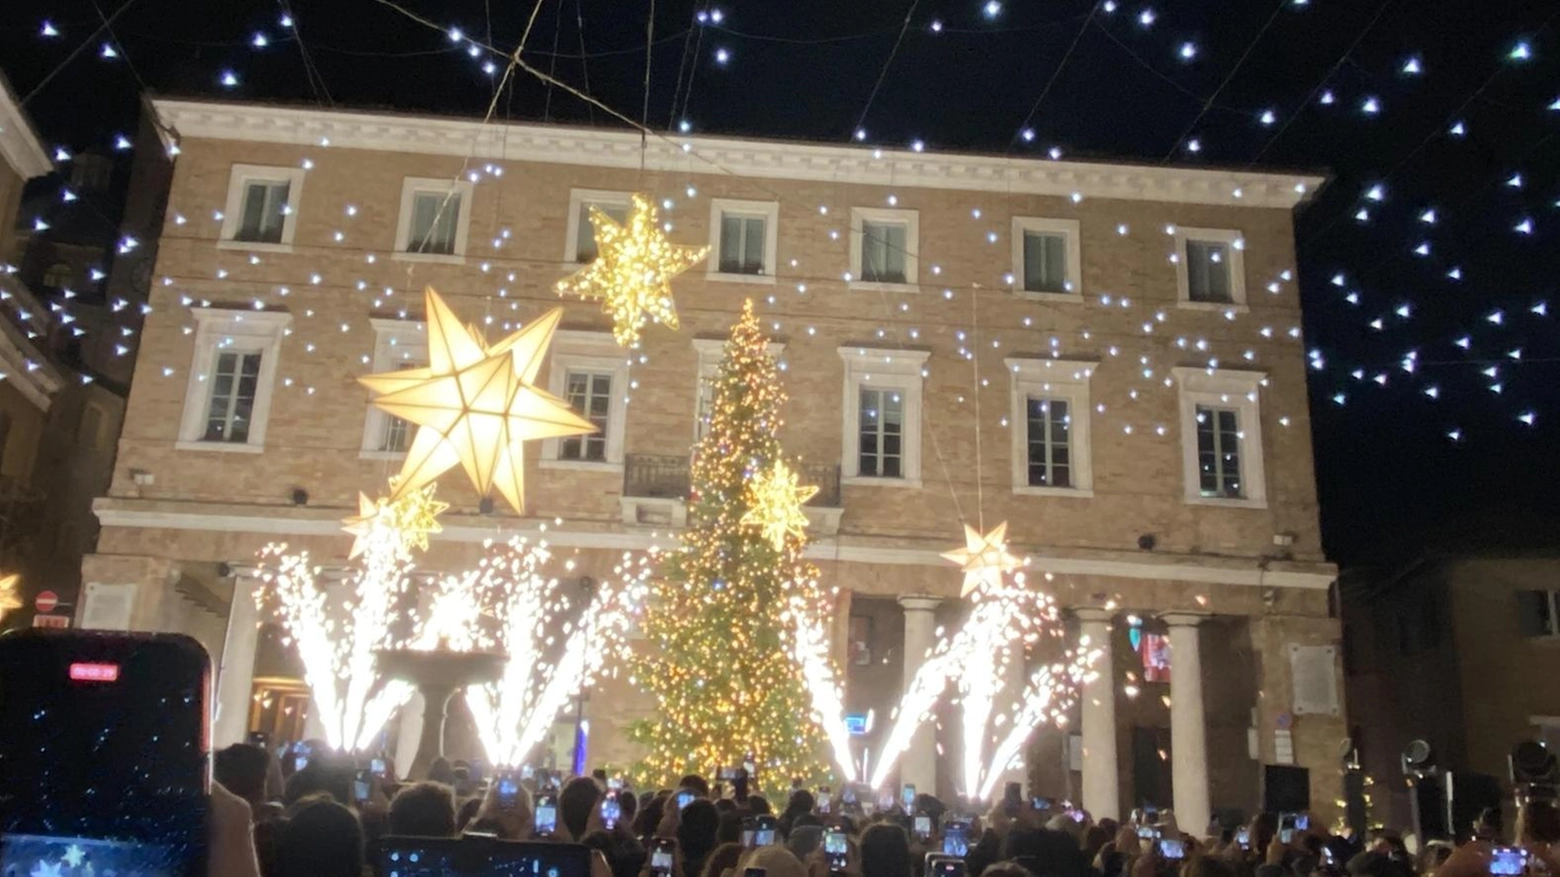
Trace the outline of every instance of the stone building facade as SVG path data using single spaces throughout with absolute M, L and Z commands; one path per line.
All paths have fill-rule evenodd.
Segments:
M 879 717 L 862 744 L 869 750 L 937 629 L 961 614 L 960 574 L 938 556 L 962 542 L 962 525 L 1008 521 L 1014 551 L 1031 556 L 1030 580 L 1054 593 L 1072 629 L 1109 644 L 1108 666 L 1064 731 L 1042 730 L 1025 763 L 1036 794 L 1078 797 L 1098 815 L 1118 815 L 1145 797 L 1203 823 L 1211 812 L 1256 808 L 1263 762 L 1309 766 L 1313 801 L 1324 810 L 1337 795 L 1332 755 L 1343 732 L 1329 595 L 1334 573 L 1319 545 L 1291 211 L 1323 182 L 1315 177 L 920 153 L 702 137 L 640 140 L 638 133 L 236 104 L 155 102 L 177 156 L 141 349 L 112 489 L 97 505 L 105 534 L 85 569 L 88 624 L 191 631 L 220 657 L 218 743 L 240 739 L 252 717 L 248 705 L 287 663 L 253 611 L 247 566 L 265 543 L 284 539 L 327 563 L 343 563 L 351 540 L 337 532 L 356 497 L 398 470 L 397 435 L 353 379 L 422 356 L 421 291 L 430 284 L 492 337 L 561 303 L 551 288 L 594 247 L 581 227 L 586 205 L 621 211 L 631 191 L 652 194 L 673 241 L 714 246 L 708 261 L 674 282 L 681 331 L 652 327 L 630 357 L 615 346 L 598 306 L 572 300 L 540 381 L 563 396 L 609 386 L 606 441 L 579 460 L 552 441 L 526 449 L 527 516 L 488 512 L 461 478 L 446 478 L 439 495 L 454 504 L 422 567 L 453 570 L 473 564 L 483 539 L 547 526 L 550 541 L 599 579 L 622 551 L 660 543 L 684 520 L 687 457 L 698 426 L 699 382 L 746 297 L 771 329 L 791 397 L 782 439 L 822 490 L 811 506 L 811 555 L 838 594 L 835 631 L 849 711 Z M 624 681 L 607 682 L 589 695 L 593 761 L 632 761 L 621 726 L 651 709 Z M 927 729 L 906 755 L 900 774 L 923 790 L 954 791 L 950 733 Z M 215 397 L 210 376 L 221 367 L 253 374 L 252 405 Z M 1167 642 L 1174 657 L 1148 675 L 1139 649 Z

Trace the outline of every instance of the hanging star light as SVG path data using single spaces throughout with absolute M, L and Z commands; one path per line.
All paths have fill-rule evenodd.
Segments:
M 20 608 L 23 604 L 17 590 L 20 574 L 10 574 L 0 578 L 0 619 L 13 610 Z
M 442 532 L 442 527 L 437 521 L 437 516 L 449 508 L 449 504 L 432 499 L 437 485 L 430 484 L 408 492 L 399 499 L 393 501 L 383 498 L 374 499 L 363 493 L 359 495 L 359 515 L 344 519 L 344 531 L 356 537 L 348 558 L 355 559 L 370 547 L 370 543 L 378 531 L 393 532 L 408 552 L 413 548 L 426 552 L 429 542 L 429 535 Z M 397 486 L 392 478 L 392 490 Z
M 960 565 L 965 575 L 961 596 L 967 596 L 985 585 L 988 590 L 1001 589 L 1003 574 L 1019 569 L 1023 565 L 1022 561 L 1007 551 L 1006 533 L 1007 523 L 1005 521 L 983 536 L 975 527 L 965 525 L 966 547 L 942 553 L 944 558 Z
M 749 488 L 754 505 L 739 519 L 742 526 L 757 526 L 777 551 L 783 550 L 787 534 L 803 539 L 808 521 L 801 507 L 819 491 L 818 486 L 799 486 L 797 474 L 782 460 L 775 463 L 773 467 L 759 472 L 751 479 Z
M 589 209 L 599 256 L 591 264 L 555 284 L 560 295 L 572 292 L 586 299 L 602 299 L 604 312 L 613 318 L 615 340 L 626 348 L 638 344 L 641 327 L 652 320 L 675 330 L 680 327 L 670 286 L 671 279 L 704 259 L 710 247 L 683 246 L 668 241 L 659 225 L 655 208 L 646 196 L 635 193 L 626 222 L 620 224 L 595 206 Z
M 560 308 L 551 311 L 491 347 L 485 344 L 477 327 L 463 327 L 437 292 L 430 287 L 425 293 L 430 366 L 360 377 L 360 382 L 378 394 L 372 404 L 419 427 L 389 500 L 398 501 L 460 464 L 479 492 L 485 495 L 495 487 L 517 512 L 523 512 L 523 441 L 596 432 L 596 427 L 576 414 L 566 402 L 533 385 L 544 355 L 563 312 Z

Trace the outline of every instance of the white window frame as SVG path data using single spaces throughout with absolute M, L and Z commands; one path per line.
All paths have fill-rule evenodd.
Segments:
M 1268 381 L 1264 372 L 1223 369 L 1178 367 L 1173 369 L 1178 389 L 1183 468 L 1184 501 L 1189 504 L 1261 509 L 1267 506 L 1260 391 Z M 1240 498 L 1206 497 L 1201 494 L 1197 440 L 1196 410 L 1199 405 L 1236 410 L 1239 420 L 1241 476 L 1245 486 L 1245 496 Z
M 914 209 L 859 207 L 852 207 L 850 221 L 850 268 L 851 280 L 848 285 L 852 290 L 912 292 L 919 292 L 919 211 Z M 864 222 L 906 224 L 905 283 L 868 281 L 862 281 Z
M 461 264 L 465 262 L 469 236 L 474 187 L 470 180 L 464 179 L 405 177 L 403 183 L 393 259 L 403 261 Z M 454 250 L 451 254 L 417 252 L 408 252 L 415 199 L 418 194 L 449 195 L 452 191 L 459 195 L 460 201 L 456 223 Z
M 292 317 L 289 312 L 207 308 L 194 308 L 191 312 L 197 324 L 191 368 L 187 384 L 176 449 L 236 453 L 259 453 L 263 451 L 282 340 L 288 332 Z M 262 359 L 247 439 L 245 443 L 203 441 L 210 398 L 208 379 L 218 351 L 260 352 Z
M 629 361 L 610 333 L 572 330 L 555 331 L 549 367 L 548 388 L 552 394 L 567 402 L 567 377 L 570 371 L 585 371 L 612 374 L 612 395 L 608 415 L 608 425 L 604 461 L 560 459 L 560 437 L 543 440 L 540 467 L 546 469 L 568 469 L 616 473 L 621 477 L 624 467 L 624 444 L 626 421 Z
M 571 189 L 569 205 L 563 262 L 567 265 L 577 267 L 579 254 L 577 232 L 582 215 L 588 205 L 620 207 L 627 211 L 632 207 L 632 194 L 625 191 L 582 189 Z
M 930 353 L 923 351 L 843 346 L 836 349 L 844 364 L 841 481 L 843 485 L 918 488 L 922 486 L 921 452 L 922 448 L 924 367 Z M 902 477 L 894 478 L 859 475 L 860 392 L 861 388 L 898 390 L 902 395 L 904 406 Z
M 710 239 L 710 255 L 707 260 L 707 275 L 709 279 L 726 282 L 775 284 L 778 264 L 777 250 L 778 240 L 779 206 L 778 201 L 753 201 L 729 199 L 711 199 Z M 761 218 L 765 222 L 763 270 L 757 275 L 720 272 L 721 246 L 723 218 L 727 213 L 746 218 Z
M 1028 358 L 1007 358 L 1005 362 L 1011 377 L 1010 402 L 1010 420 L 1013 492 L 1019 495 L 1089 498 L 1094 495 L 1092 474 L 1090 381 L 1098 363 L 1092 361 Z M 1069 425 L 1069 453 L 1072 487 L 1036 486 L 1028 484 L 1028 399 L 1032 396 L 1066 400 L 1071 408 L 1071 421 Z
M 1015 216 L 1012 221 L 1012 233 L 1013 289 L 1019 297 L 1035 300 L 1067 301 L 1078 302 L 1083 299 L 1083 287 L 1081 277 L 1081 244 L 1080 223 L 1076 220 Z M 1058 293 L 1025 290 L 1025 255 L 1024 248 L 1026 232 L 1032 232 L 1061 235 L 1065 238 L 1067 291 Z
M 429 351 L 425 322 L 419 321 L 379 318 L 369 318 L 375 335 L 375 344 L 371 373 L 376 374 L 395 371 L 403 363 L 414 363 L 422 367 L 429 363 Z M 370 401 L 368 405 L 359 457 L 366 460 L 403 460 L 407 452 L 380 450 L 385 431 L 392 416 Z M 415 431 L 416 425 L 410 427 Z
M 227 196 L 222 218 L 222 225 L 217 247 L 223 249 L 236 249 L 260 252 L 292 252 L 306 172 L 300 167 L 287 167 L 244 164 L 232 164 Z M 287 204 L 284 213 L 281 241 L 277 243 L 240 241 L 235 238 L 242 225 L 244 197 L 249 184 L 254 182 L 286 182 L 289 187 Z
M 1229 229 L 1184 228 L 1177 225 L 1174 235 L 1176 257 L 1175 262 L 1178 293 L 1178 307 L 1185 309 L 1218 311 L 1231 310 L 1243 313 L 1247 311 L 1247 294 L 1244 263 L 1244 237 L 1240 231 Z M 1227 302 L 1206 302 L 1194 301 L 1190 299 L 1188 253 L 1187 244 L 1188 240 L 1213 243 L 1226 244 L 1229 257 L 1229 269 L 1231 300 Z

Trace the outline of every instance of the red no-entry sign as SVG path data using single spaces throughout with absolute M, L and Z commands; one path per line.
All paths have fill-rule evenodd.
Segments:
M 55 592 L 48 590 L 44 590 L 35 597 L 35 609 L 41 613 L 46 613 L 50 612 L 57 607 L 59 601 L 58 596 Z

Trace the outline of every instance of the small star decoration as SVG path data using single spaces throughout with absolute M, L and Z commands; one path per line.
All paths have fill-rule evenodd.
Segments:
M 783 549 L 787 533 L 803 539 L 808 520 L 801 507 L 819 491 L 818 486 L 799 486 L 797 474 L 783 461 L 777 461 L 772 468 L 759 471 L 751 480 L 749 488 L 754 504 L 740 519 L 741 525 L 758 527 L 765 538 L 769 539 L 777 551 Z
M 670 285 L 671 279 L 704 259 L 710 248 L 672 244 L 662 232 L 654 205 L 645 195 L 635 193 L 626 222 L 622 225 L 594 206 L 589 209 L 599 256 L 590 264 L 555 285 L 560 295 L 572 292 L 586 299 L 602 299 L 604 312 L 613 318 L 615 340 L 624 348 L 638 344 L 642 327 L 652 320 L 675 330 L 680 327 Z
M 0 578 L 0 618 L 3 618 L 6 614 L 15 609 L 20 608 L 23 604 L 17 590 L 20 574 L 10 574 Z
M 344 519 L 343 531 L 356 536 L 348 559 L 356 558 L 364 552 L 379 533 L 392 532 L 397 535 L 401 546 L 409 552 L 413 547 L 426 552 L 429 542 L 428 535 L 442 532 L 442 527 L 437 521 L 437 516 L 449 508 L 449 504 L 432 499 L 437 485 L 430 484 L 405 494 L 398 500 L 373 499 L 361 492 L 359 498 L 359 516 Z
M 960 565 L 965 575 L 961 596 L 967 596 L 985 585 L 987 589 L 1001 589 L 1003 575 L 1021 568 L 1024 562 L 1007 552 L 1006 529 L 1008 525 L 1005 521 L 983 536 L 973 527 L 965 525 L 966 547 L 941 554 L 944 558 Z

